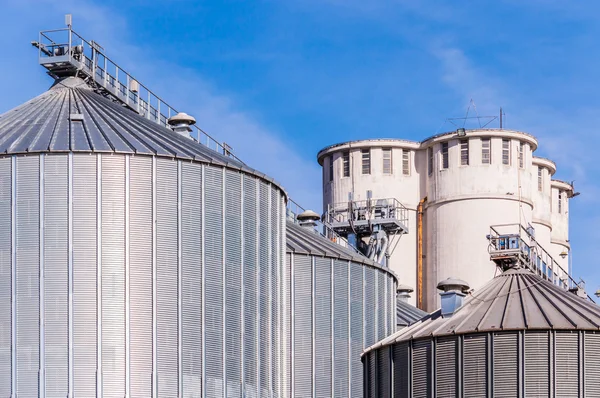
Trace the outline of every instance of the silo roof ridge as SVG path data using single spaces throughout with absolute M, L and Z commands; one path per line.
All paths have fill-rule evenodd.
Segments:
M 367 351 L 398 342 L 451 335 L 514 330 L 600 330 L 600 306 L 563 289 L 526 269 L 511 269 L 497 276 L 483 287 L 466 298 L 464 303 L 451 317 L 442 317 L 440 309 L 434 312 L 415 324 L 399 331 L 366 350 Z
M 404 326 L 409 326 L 429 315 L 428 313 L 408 303 L 397 298 L 397 325 Z
M 280 184 L 268 176 L 193 140 L 182 136 L 165 127 L 134 112 L 96 92 L 80 78 L 69 77 L 55 82 L 46 92 L 0 115 L 0 155 L 57 152 L 79 152 L 114 153 L 148 155 L 201 162 L 248 173 L 275 185 L 285 193 Z

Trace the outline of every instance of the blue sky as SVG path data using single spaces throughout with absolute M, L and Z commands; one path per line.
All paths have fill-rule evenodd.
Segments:
M 592 1 L 568 2 L 550 0 L 461 2 L 386 0 L 185 1 L 42 0 L 0 1 L 2 12 L 0 71 L 0 113 L 43 92 L 52 83 L 37 64 L 36 53 L 29 45 L 39 30 L 63 27 L 64 13 L 73 13 L 75 30 L 103 45 L 114 60 L 179 109 L 194 115 L 201 127 L 220 140 L 230 143 L 242 160 L 282 181 L 292 196 L 304 206 L 321 210 L 320 170 L 315 158 L 318 150 L 335 142 L 373 137 L 393 137 L 420 140 L 450 126 L 443 126 L 444 119 L 463 115 L 472 97 L 480 114 L 496 114 L 501 105 L 506 113 L 506 127 L 531 132 L 541 141 L 536 155 L 552 158 L 558 165 L 557 179 L 574 180 L 581 195 L 570 203 L 571 237 L 575 275 L 586 278 L 588 291 L 594 292 L 600 284 L 595 250 L 600 240 L 600 168 L 598 160 L 600 109 L 598 90 L 600 63 L 600 5 Z

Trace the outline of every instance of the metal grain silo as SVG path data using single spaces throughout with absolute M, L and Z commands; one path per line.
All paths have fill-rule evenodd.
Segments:
M 363 349 L 395 331 L 396 323 L 396 276 L 388 269 L 349 249 L 343 247 L 318 234 L 311 226 L 301 226 L 288 221 L 287 228 L 287 270 L 284 290 L 288 292 L 286 299 L 286 345 L 289 352 L 286 394 L 292 397 L 362 397 L 362 370 L 360 355 Z
M 597 305 L 552 283 L 524 268 L 513 268 L 501 274 L 480 289 L 469 295 L 459 281 L 446 281 L 439 286 L 445 290 L 441 295 L 442 308 L 416 324 L 400 331 L 366 350 L 362 357 L 366 376 L 365 397 L 588 397 L 599 397 L 600 309 Z
M 141 116 L 91 89 L 82 79 L 71 77 L 57 81 L 49 91 L 0 117 L 0 397 L 218 397 L 223 396 L 280 397 L 285 354 L 280 335 L 286 199 L 283 190 L 268 177 Z

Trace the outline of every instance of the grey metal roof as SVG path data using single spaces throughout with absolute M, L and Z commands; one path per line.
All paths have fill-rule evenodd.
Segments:
M 321 235 L 311 228 L 301 226 L 288 220 L 286 230 L 286 249 L 288 253 L 318 256 L 351 261 L 375 267 L 383 270 L 393 275 L 397 279 L 396 275 L 389 269 L 350 249 L 333 242 Z
M 397 325 L 404 327 L 409 326 L 420 320 L 430 314 L 418 308 L 399 298 L 397 298 Z
M 509 330 L 600 330 L 600 306 L 584 299 L 557 286 L 526 269 L 511 269 L 494 278 L 483 287 L 466 298 L 464 304 L 450 317 L 443 318 L 439 310 L 424 318 L 419 322 L 384 339 L 368 350 L 406 340 L 448 335 Z
M 58 81 L 47 91 L 17 108 L 0 115 L 0 154 L 15 154 L 53 152 L 110 152 L 152 155 L 198 161 L 244 171 L 278 185 L 273 179 L 231 158 L 217 152 L 191 139 L 182 136 L 165 127 L 155 123 L 95 92 L 80 78 L 70 77 Z

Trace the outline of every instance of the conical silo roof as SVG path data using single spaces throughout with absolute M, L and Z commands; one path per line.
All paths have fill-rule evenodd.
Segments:
M 440 309 L 419 322 L 388 337 L 366 350 L 366 352 L 379 347 L 409 340 L 442 336 L 497 331 L 522 330 L 600 330 L 600 306 L 563 289 L 557 286 L 526 269 L 519 268 L 509 270 L 496 277 L 483 287 L 466 298 L 464 303 L 452 316 L 442 317 Z
M 125 153 L 166 157 L 203 162 L 243 171 L 279 185 L 269 177 L 229 157 L 215 151 L 193 140 L 175 133 L 171 130 L 150 120 L 98 93 L 80 78 L 69 77 L 56 81 L 48 91 L 0 116 L 0 154 L 15 154 L 63 152 L 78 152 Z

